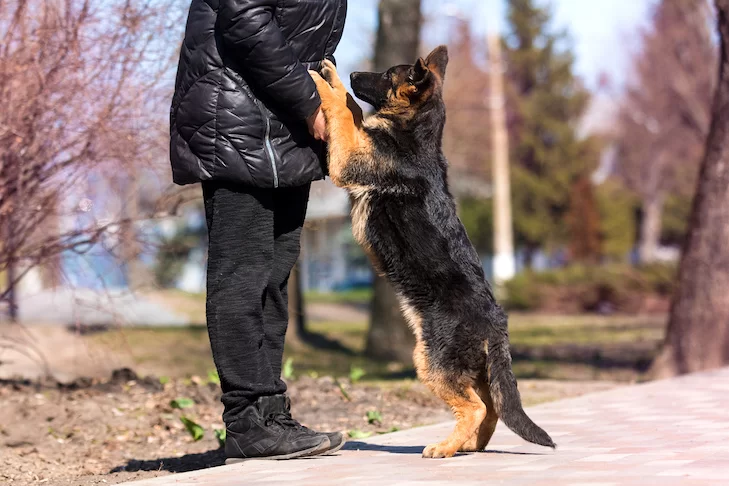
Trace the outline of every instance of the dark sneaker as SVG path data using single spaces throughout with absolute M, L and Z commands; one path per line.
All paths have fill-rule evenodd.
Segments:
M 328 432 L 324 433 L 330 441 L 330 446 L 328 450 L 322 453 L 324 455 L 329 455 L 334 453 L 338 451 L 345 445 L 346 441 L 343 434 L 339 432 Z
M 346 441 L 343 435 L 339 432 L 328 432 L 330 433 L 317 432 L 302 425 L 291 416 L 291 405 L 290 398 L 286 395 L 275 395 L 277 396 L 266 397 L 266 406 L 268 411 L 281 413 L 285 418 L 283 419 L 285 423 L 301 430 L 307 434 L 313 436 L 325 436 L 329 441 L 330 445 L 328 449 L 319 453 L 323 455 L 329 455 L 335 453 L 343 447 Z
M 225 451 L 227 456 L 226 465 L 253 459 L 283 460 L 319 454 L 328 451 L 331 445 L 327 436 L 310 434 L 288 423 L 286 416 L 280 413 L 269 412 L 266 404 L 259 401 L 245 409 L 239 419 L 227 426 L 226 431 Z

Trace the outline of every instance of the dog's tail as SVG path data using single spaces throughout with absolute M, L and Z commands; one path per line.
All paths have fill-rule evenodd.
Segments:
M 497 414 L 508 428 L 527 441 L 543 446 L 555 448 L 555 444 L 549 435 L 529 418 L 523 409 L 516 379 L 513 374 L 505 312 L 497 307 L 498 317 L 493 322 L 493 332 L 488 341 L 488 372 L 490 392 Z

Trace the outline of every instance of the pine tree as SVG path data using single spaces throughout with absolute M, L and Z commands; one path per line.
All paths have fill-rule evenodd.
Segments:
M 567 219 L 570 233 L 570 255 L 573 260 L 594 263 L 598 261 L 601 252 L 600 243 L 600 214 L 592 183 L 588 176 L 581 176 L 573 185 L 570 200 L 570 206 Z
M 586 171 L 590 164 L 593 152 L 586 147 L 587 141 L 580 140 L 576 132 L 576 123 L 586 108 L 590 95 L 573 73 L 574 59 L 566 32 L 556 31 L 551 27 L 551 12 L 549 7 L 537 6 L 536 0 L 508 0 L 508 30 L 503 40 L 506 65 L 508 124 L 512 170 L 513 209 L 516 245 L 527 251 L 528 263 L 534 251 L 540 247 L 553 248 L 568 241 L 569 229 L 567 214 L 569 210 L 571 189 L 578 177 Z

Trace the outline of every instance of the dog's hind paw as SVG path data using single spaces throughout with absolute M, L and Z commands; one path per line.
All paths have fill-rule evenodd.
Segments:
M 480 448 L 475 445 L 467 444 L 465 444 L 459 448 L 458 452 L 470 453 L 477 452 L 484 452 L 482 451 L 486 448 Z
M 454 456 L 457 451 L 449 446 L 442 444 L 431 444 L 426 447 L 423 452 L 422 456 L 425 458 L 446 458 Z

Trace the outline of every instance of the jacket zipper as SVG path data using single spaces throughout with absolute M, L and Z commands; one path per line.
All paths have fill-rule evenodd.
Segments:
M 263 112 L 261 109 L 266 121 L 266 129 L 264 141 L 266 148 L 270 161 L 273 173 L 274 184 L 274 188 L 278 188 L 279 182 L 274 152 L 272 146 L 270 139 L 270 119 Z

